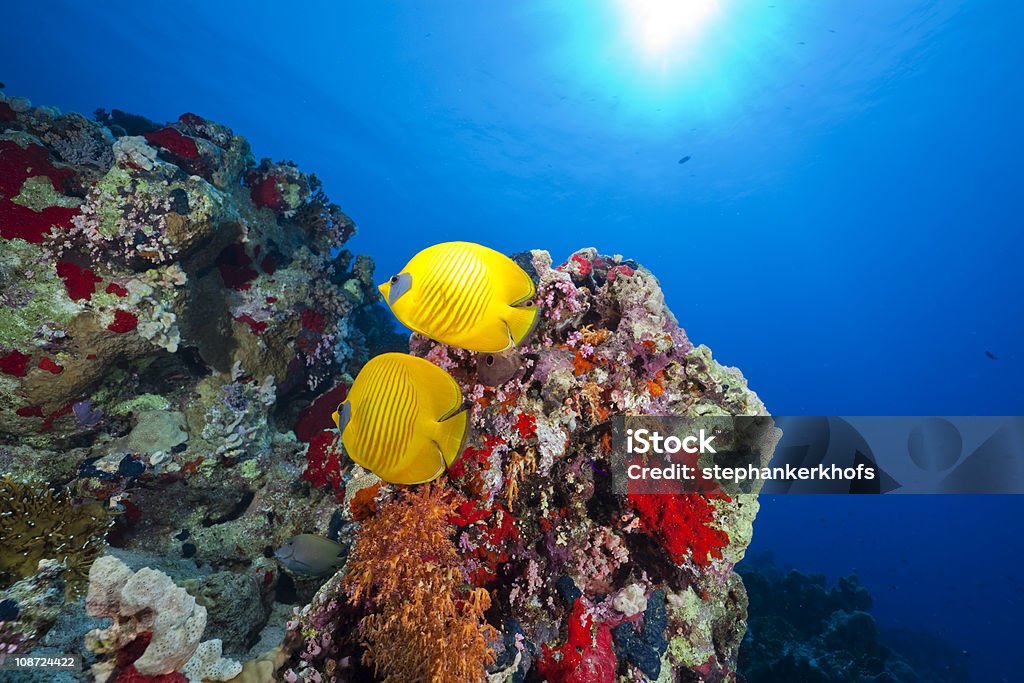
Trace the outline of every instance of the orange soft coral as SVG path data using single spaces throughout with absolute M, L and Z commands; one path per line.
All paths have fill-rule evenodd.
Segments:
M 496 637 L 495 630 L 484 621 L 483 614 L 490 605 L 489 595 L 485 589 L 464 589 L 458 552 L 450 536 L 452 528 L 448 521 L 461 500 L 441 484 L 434 483 L 410 489 L 403 497 L 381 507 L 375 516 L 365 520 L 348 563 L 344 586 L 351 603 L 365 606 L 370 612 L 359 623 L 359 632 L 365 649 L 364 662 L 374 666 L 376 675 L 386 681 L 452 683 L 483 680 L 486 666 L 495 660 L 488 642 Z

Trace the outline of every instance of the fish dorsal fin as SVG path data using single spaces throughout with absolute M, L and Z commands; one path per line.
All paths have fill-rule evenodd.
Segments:
M 514 261 L 504 254 L 487 249 L 497 255 L 491 261 L 494 271 L 494 282 L 498 295 L 502 300 L 501 302 L 513 307 L 522 304 L 536 295 L 536 286 L 532 278 Z

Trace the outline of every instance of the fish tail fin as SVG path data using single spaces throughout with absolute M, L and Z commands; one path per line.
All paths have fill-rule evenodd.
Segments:
M 540 309 L 536 306 L 530 306 L 528 307 L 508 307 L 506 310 L 506 324 L 512 341 L 515 346 L 522 344 L 531 334 L 538 324 L 540 317 L 539 313 Z
M 457 413 L 439 423 L 439 430 L 437 444 L 447 468 L 460 456 L 468 431 L 468 425 L 469 409 Z

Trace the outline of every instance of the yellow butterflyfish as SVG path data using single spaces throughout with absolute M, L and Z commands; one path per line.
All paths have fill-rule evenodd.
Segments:
M 530 276 L 511 259 L 503 254 L 478 244 L 466 242 L 446 242 L 429 247 L 415 255 L 400 272 L 378 288 L 397 318 L 409 328 L 439 342 L 477 352 L 500 353 L 519 345 L 532 331 L 539 317 L 537 306 L 522 305 L 535 295 L 535 286 Z
M 384 353 L 368 361 L 354 381 L 345 400 L 332 415 L 346 450 L 352 459 L 387 482 L 399 484 L 419 484 L 436 479 L 459 455 L 468 427 L 468 411 L 461 410 L 463 400 L 460 387 L 446 371 L 422 358 L 400 353 Z

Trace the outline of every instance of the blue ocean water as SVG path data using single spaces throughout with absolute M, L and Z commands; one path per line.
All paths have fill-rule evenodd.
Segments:
M 111 2 L 5 3 L 0 72 L 7 93 L 81 112 L 114 107 L 163 121 L 189 110 L 229 125 L 250 139 L 257 155 L 292 159 L 321 176 L 327 191 L 361 226 L 351 248 L 374 256 L 383 279 L 423 246 L 446 239 L 472 239 L 507 252 L 543 247 L 561 259 L 582 245 L 632 257 L 659 275 L 669 304 L 696 343 L 707 343 L 723 363 L 739 366 L 772 412 L 780 414 L 1020 414 L 1024 407 L 1022 204 L 1024 5 L 1013 2 L 866 0 L 860 2 L 561 0 L 511 3 Z M 780 562 L 838 577 L 854 568 L 874 594 L 879 621 L 927 625 L 970 653 L 977 681 L 1018 680 L 1023 661 L 1013 638 L 1021 605 L 1023 497 L 932 497 L 855 499 L 792 496 L 765 498 L 752 550 L 772 549 Z

